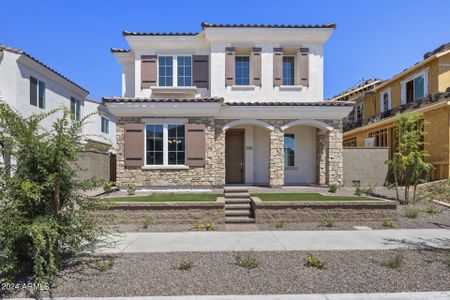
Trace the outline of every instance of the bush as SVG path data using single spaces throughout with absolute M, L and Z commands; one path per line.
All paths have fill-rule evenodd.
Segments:
M 13 282 L 21 278 L 30 276 L 33 282 L 39 286 L 53 283 L 67 258 L 76 258 L 79 254 L 93 249 L 99 242 L 101 237 L 107 233 L 98 227 L 90 212 L 102 206 L 101 199 L 86 196 L 80 192 L 99 186 L 99 182 L 93 179 L 85 180 L 76 179 L 76 162 L 85 148 L 81 137 L 83 121 L 75 121 L 68 110 L 64 110 L 61 117 L 54 122 L 51 130 L 46 130 L 38 125 L 42 120 L 56 112 L 36 114 L 25 119 L 5 103 L 0 101 L 0 146 L 0 155 L 9 155 L 18 161 L 11 176 L 7 176 L 5 167 L 0 165 L 0 278 L 6 282 Z
M 103 260 L 101 258 L 97 261 L 95 263 L 95 268 L 101 272 L 104 272 L 110 270 L 114 266 L 116 257 L 112 256 L 109 256 Z
M 405 217 L 412 219 L 414 219 L 418 217 L 419 211 L 415 209 L 407 209 L 405 213 Z
M 176 266 L 176 269 L 182 271 L 191 271 L 194 265 L 194 263 L 193 262 L 189 262 L 183 261 L 185 262 L 182 262 Z
M 237 254 L 234 254 L 235 262 L 238 266 L 248 270 L 256 268 L 260 265 L 260 262 L 256 256 L 249 254 L 244 255 L 239 253 L 235 253 Z
M 308 252 L 306 257 L 304 258 L 305 264 L 305 266 L 310 267 L 314 267 L 318 269 L 322 269 L 325 267 L 325 263 L 322 260 Z
M 383 223 L 383 227 L 390 228 L 395 228 L 395 225 L 393 221 L 388 220 L 384 220 Z
M 449 267 L 450 267 L 450 251 L 448 251 L 444 256 L 443 260 L 442 261 L 443 263 Z
M 390 256 L 385 258 L 380 262 L 382 266 L 389 268 L 396 269 L 400 268 L 403 263 L 404 257 L 402 252 L 398 251 L 392 256 Z
M 136 189 L 135 185 L 131 184 L 128 184 L 126 187 L 127 192 L 128 196 L 130 196 L 135 195 Z
M 213 231 L 215 228 L 215 226 L 213 222 L 211 221 L 207 221 L 209 222 L 196 224 L 195 223 L 194 228 L 198 231 Z
M 335 221 L 333 217 L 329 214 L 327 214 L 324 220 L 324 225 L 327 227 L 333 227 L 335 223 Z
M 362 195 L 363 191 L 364 190 L 359 187 L 356 187 L 355 191 L 355 195 L 360 196 Z
M 283 229 L 287 223 L 288 222 L 284 220 L 276 223 L 275 223 L 274 227 L 277 229 Z
M 103 189 L 105 193 L 108 193 L 112 191 L 113 189 L 114 183 L 110 181 L 105 181 L 103 184 Z
M 144 217 L 142 221 L 142 225 L 141 223 L 143 229 L 148 229 L 149 227 L 153 222 L 152 218 L 148 216 L 146 217 Z
M 329 186 L 329 190 L 327 190 L 331 193 L 336 193 L 337 189 L 338 189 L 338 185 L 336 184 L 330 184 Z
M 429 208 L 428 206 L 426 210 L 425 211 L 426 213 L 431 214 L 437 214 L 439 212 L 435 207 L 431 206 Z

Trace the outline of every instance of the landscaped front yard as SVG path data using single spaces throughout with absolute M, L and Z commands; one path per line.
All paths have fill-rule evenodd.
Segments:
M 256 193 L 251 196 L 257 197 L 263 201 L 352 201 L 371 200 L 375 200 L 375 198 L 368 197 L 362 196 L 348 196 L 346 195 L 334 196 L 323 195 L 319 193 Z

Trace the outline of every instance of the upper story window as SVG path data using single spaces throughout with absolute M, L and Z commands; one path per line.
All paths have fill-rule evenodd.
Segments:
M 173 86 L 173 57 L 171 56 L 160 56 L 158 57 L 159 73 L 159 86 Z
M 107 134 L 109 134 L 109 119 L 104 116 L 101 116 L 101 132 Z
M 81 119 L 81 100 L 73 97 L 71 97 L 71 101 L 70 110 L 75 119 L 75 120 L 80 121 Z
M 426 96 L 428 93 L 428 89 L 427 85 L 428 79 L 428 69 L 427 69 L 401 82 L 401 87 L 402 91 L 401 100 L 402 104 L 414 102 L 415 101 Z
M 39 80 L 33 77 L 30 77 L 30 104 L 39 108 L 44 109 L 45 107 L 45 93 L 46 89 L 45 82 Z
M 235 61 L 235 84 L 238 85 L 249 85 L 250 83 L 250 61 L 248 56 L 236 56 Z
M 287 166 L 295 166 L 295 135 L 293 134 L 284 134 L 284 165 Z
M 283 74 L 282 79 L 282 85 L 294 85 L 295 79 L 295 67 L 294 60 L 295 62 L 294 56 L 283 56 L 283 61 L 282 70 Z
M 380 113 L 386 112 L 390 110 L 391 108 L 391 89 L 389 88 L 381 93 L 380 98 Z
M 363 103 L 361 103 L 355 107 L 355 122 L 357 122 L 363 119 Z
M 146 127 L 146 165 L 160 166 L 169 165 L 185 165 L 185 124 L 148 124 Z
M 180 86 L 192 86 L 192 57 L 190 56 L 178 56 L 177 59 L 177 85 Z

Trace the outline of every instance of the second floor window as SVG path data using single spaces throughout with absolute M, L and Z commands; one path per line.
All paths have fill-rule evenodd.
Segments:
M 70 110 L 75 119 L 75 120 L 80 121 L 81 119 L 81 100 L 77 99 L 73 97 L 71 97 L 71 101 Z
M 425 76 L 421 75 L 407 82 L 406 83 L 406 101 L 407 103 L 415 101 L 425 96 L 424 93 L 424 77 Z
M 295 72 L 294 71 L 295 66 L 294 61 L 295 61 L 293 56 L 283 56 L 283 60 L 282 71 L 283 72 L 282 83 L 284 85 L 294 85 L 295 78 L 294 77 Z
M 250 81 L 250 68 L 249 57 L 247 56 L 236 56 L 235 61 L 235 84 L 238 85 L 249 85 Z
M 362 103 L 358 105 L 355 108 L 355 121 L 357 122 L 361 120 L 362 120 L 363 116 L 363 105 Z
M 30 104 L 39 108 L 44 109 L 45 107 L 45 93 L 46 89 L 45 82 L 39 80 L 33 77 L 30 77 Z
M 391 108 L 391 93 L 390 89 L 387 90 L 383 92 L 382 92 L 380 100 L 380 111 L 381 113 L 389 111 Z
M 160 56 L 158 57 L 159 73 L 159 86 L 173 86 L 173 57 L 171 56 Z
M 293 134 L 284 134 L 284 165 L 287 166 L 295 166 L 295 135 Z
M 180 86 L 191 86 L 192 84 L 192 60 L 191 56 L 178 56 L 177 59 L 177 85 Z
M 101 132 L 107 134 L 109 133 L 109 119 L 103 116 L 101 116 Z

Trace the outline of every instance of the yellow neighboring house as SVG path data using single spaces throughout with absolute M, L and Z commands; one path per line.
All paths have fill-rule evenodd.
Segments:
M 424 55 L 424 60 L 405 70 L 386 81 L 370 80 L 329 100 L 332 101 L 355 101 L 354 111 L 344 120 L 344 128 L 343 141 L 344 147 L 389 147 L 392 156 L 393 137 L 395 122 L 395 115 L 406 111 L 423 113 L 425 121 L 425 148 L 430 155 L 429 160 L 435 167 L 432 176 L 432 180 L 450 178 L 450 108 L 450 42 Z

